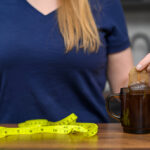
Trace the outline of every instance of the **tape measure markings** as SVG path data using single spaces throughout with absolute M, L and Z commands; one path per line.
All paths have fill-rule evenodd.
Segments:
M 32 120 L 28 120 L 22 123 L 20 123 L 18 124 L 18 128 L 12 128 L 0 127 L 0 138 L 10 135 L 27 134 L 45 133 L 63 134 L 76 133 L 80 133 L 84 135 L 85 136 L 91 136 L 95 135 L 98 131 L 98 127 L 96 124 L 92 123 L 80 123 L 76 122 L 76 121 L 78 117 L 77 117 L 74 113 L 59 121 L 55 122 L 48 121 L 47 119 L 40 119 Z

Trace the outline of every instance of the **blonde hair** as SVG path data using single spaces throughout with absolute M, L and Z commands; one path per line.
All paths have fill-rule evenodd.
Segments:
M 61 0 L 61 5 L 58 10 L 58 22 L 60 30 L 61 33 L 64 39 L 65 44 L 66 48 L 66 53 L 72 50 L 75 46 L 78 51 L 80 47 L 84 49 L 84 51 L 95 52 L 99 49 L 100 43 L 100 39 L 98 31 L 92 13 L 88 0 Z

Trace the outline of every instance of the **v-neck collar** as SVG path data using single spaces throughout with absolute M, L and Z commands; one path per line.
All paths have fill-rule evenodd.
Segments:
M 33 6 L 27 1 L 25 0 L 19 0 L 22 1 L 24 4 L 24 6 L 25 4 L 28 9 L 29 10 L 33 13 L 34 13 L 40 16 L 45 18 L 46 17 L 50 16 L 56 13 L 58 9 L 56 9 L 52 11 L 46 15 L 45 15 Z

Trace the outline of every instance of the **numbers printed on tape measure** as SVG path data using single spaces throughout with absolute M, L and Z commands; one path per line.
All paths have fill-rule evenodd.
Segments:
M 26 134 L 44 133 L 61 134 L 78 133 L 80 133 L 84 135 L 85 136 L 93 136 L 98 133 L 98 128 L 97 124 L 91 123 L 80 123 L 76 122 L 76 121 L 78 117 L 73 113 L 72 114 L 61 120 L 56 122 L 52 122 L 45 119 L 28 120 L 22 123 L 20 123 L 18 124 L 18 128 L 12 128 L 0 127 L 0 138 L 11 135 Z

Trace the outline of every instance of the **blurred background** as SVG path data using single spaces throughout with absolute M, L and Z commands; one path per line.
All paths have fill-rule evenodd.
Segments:
M 134 61 L 134 65 L 136 65 L 146 54 L 150 52 L 150 0 L 121 0 L 123 7 L 127 23 L 128 30 L 131 43 L 132 50 Z M 115 103 L 113 103 L 112 106 L 112 110 L 118 114 L 120 113 L 119 104 Z M 107 82 L 104 94 L 106 96 L 109 92 L 109 86 Z M 112 123 L 113 122 L 117 122 L 113 119 L 110 119 Z
M 149 51 L 150 49 L 150 0 L 122 0 L 122 3 L 124 10 L 127 22 L 128 29 L 129 33 L 130 40 L 132 45 L 134 61 L 135 66 Z

